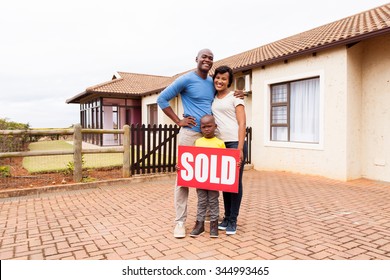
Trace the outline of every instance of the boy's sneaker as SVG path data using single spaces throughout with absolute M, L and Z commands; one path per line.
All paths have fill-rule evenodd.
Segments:
M 222 222 L 218 225 L 218 229 L 221 230 L 226 230 L 226 229 L 228 225 L 228 221 L 229 223 L 228 219 L 224 218 Z
M 186 230 L 183 222 L 177 222 L 177 223 L 174 230 L 174 237 L 177 238 L 184 238 L 186 234 Z
M 228 235 L 232 235 L 236 234 L 237 229 L 237 225 L 235 221 L 229 221 L 228 226 L 226 228 L 226 234 Z

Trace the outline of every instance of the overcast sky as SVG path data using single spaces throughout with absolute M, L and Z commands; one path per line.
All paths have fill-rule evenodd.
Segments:
M 0 118 L 6 118 L 11 121 L 29 123 L 31 127 L 66 127 L 79 122 L 79 106 L 75 104 L 65 104 L 67 99 L 84 91 L 87 87 L 110 80 L 113 74 L 118 71 L 170 76 L 195 67 L 195 57 L 199 49 L 210 48 L 214 53 L 215 61 L 361 12 L 388 3 L 390 0 L 286 0 L 282 1 L 272 0 L 122 0 L 13 0 L 0 3 Z

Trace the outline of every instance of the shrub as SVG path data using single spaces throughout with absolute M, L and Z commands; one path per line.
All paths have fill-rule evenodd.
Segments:
M 27 135 L 0 135 L 0 152 L 10 152 L 23 151 L 26 149 L 29 138 Z M 9 121 L 5 118 L 1 119 L 0 120 L 0 130 L 28 130 L 29 128 L 29 124 L 26 124 Z
M 2 178 L 7 177 L 11 177 L 11 175 L 10 166 L 0 166 L 0 177 Z
M 73 175 L 74 169 L 74 161 L 69 161 L 66 166 L 66 168 L 64 172 L 65 175 Z M 84 167 L 85 163 L 84 155 L 82 155 L 82 167 Z

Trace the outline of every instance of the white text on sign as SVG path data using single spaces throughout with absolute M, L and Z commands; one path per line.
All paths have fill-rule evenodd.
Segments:
M 181 163 L 184 170 L 180 170 L 182 179 L 186 181 L 190 181 L 195 178 L 197 182 L 203 183 L 207 181 L 211 183 L 218 184 L 225 184 L 232 185 L 235 181 L 235 171 L 237 164 L 235 158 L 231 156 L 221 156 L 219 163 L 217 155 L 212 155 L 209 157 L 205 154 L 198 154 L 195 158 L 192 154 L 187 152 L 182 154 L 181 159 Z M 217 169 L 218 163 L 221 167 L 220 170 L 220 174 L 217 174 Z M 197 168 L 193 169 L 193 164 Z
M 240 152 L 236 149 L 230 149 L 212 148 L 188 146 L 178 146 L 178 165 L 179 169 L 177 183 L 180 186 L 193 187 L 195 188 L 238 193 L 239 170 L 238 163 L 240 159 Z

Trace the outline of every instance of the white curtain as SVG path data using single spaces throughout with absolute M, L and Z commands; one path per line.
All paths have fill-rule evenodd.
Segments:
M 293 82 L 291 83 L 290 106 L 290 142 L 301 142 L 318 143 L 319 141 L 319 77 L 314 79 Z

